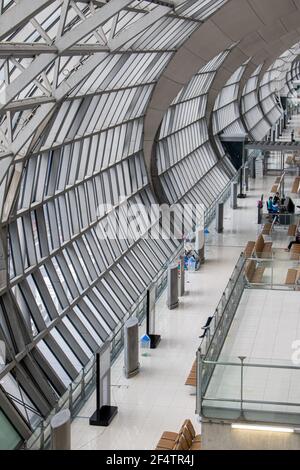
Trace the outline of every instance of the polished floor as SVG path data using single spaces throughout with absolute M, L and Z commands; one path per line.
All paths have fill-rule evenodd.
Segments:
M 255 240 L 261 228 L 257 223 L 257 202 L 263 192 L 267 198 L 274 181 L 274 176 L 251 180 L 247 199 L 239 200 L 238 209 L 232 210 L 227 201 L 225 208 L 224 233 L 220 234 L 215 233 L 214 222 L 210 227 L 206 242 L 206 261 L 197 273 L 190 273 L 186 281 L 186 295 L 180 299 L 179 307 L 172 311 L 167 310 L 165 293 L 156 305 L 157 317 L 157 333 L 161 334 L 162 340 L 157 350 L 153 350 L 148 357 L 140 356 L 141 369 L 138 375 L 130 379 L 125 378 L 123 372 L 123 353 L 112 367 L 112 403 L 120 408 L 118 414 L 108 428 L 89 427 L 89 419 L 95 408 L 95 394 L 90 398 L 82 409 L 79 416 L 72 422 L 72 449 L 154 449 L 163 430 L 178 431 L 184 419 L 191 418 L 198 433 L 202 428 L 195 415 L 195 390 L 191 387 L 185 386 L 185 381 L 195 358 L 195 353 L 199 345 L 199 336 L 208 316 L 213 314 L 238 258 L 248 240 Z M 278 236 L 278 247 L 284 248 L 286 241 L 286 233 Z M 140 335 L 145 331 L 142 325 Z

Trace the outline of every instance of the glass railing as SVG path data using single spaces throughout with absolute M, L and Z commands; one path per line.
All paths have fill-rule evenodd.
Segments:
M 294 365 L 292 361 L 280 362 L 261 359 L 253 361 L 249 360 L 245 357 L 233 358 L 221 358 L 217 361 L 210 361 L 205 359 L 199 353 L 199 366 L 200 372 L 208 367 L 213 368 L 214 372 L 207 390 L 202 390 L 199 413 L 206 418 L 226 419 L 234 421 L 240 419 L 244 421 L 279 423 L 299 426 L 300 420 L 300 399 L 297 385 L 300 380 L 300 367 Z
M 283 289 L 300 290 L 300 283 L 296 282 L 298 270 L 300 279 L 300 259 L 291 259 L 291 254 L 281 250 L 274 250 L 267 254 L 262 253 L 248 259 L 241 255 L 216 310 L 206 334 L 197 352 L 197 373 L 196 412 L 203 417 L 209 418 L 235 420 L 241 419 L 249 421 L 281 423 L 300 425 L 300 397 L 297 384 L 300 383 L 300 364 L 295 362 L 291 356 L 291 360 L 279 360 L 267 358 L 260 358 L 250 359 L 244 356 L 234 357 L 224 356 L 223 347 L 239 305 L 242 296 L 245 289 Z M 288 273 L 293 284 L 286 284 Z M 256 276 L 255 282 L 250 281 L 248 276 Z
M 247 288 L 281 290 L 300 290 L 300 257 L 298 253 L 287 252 L 283 249 L 276 249 L 278 250 L 273 250 L 268 253 L 264 252 L 256 254 L 250 258 L 247 258 L 245 265 L 245 276 Z
M 197 409 L 200 413 L 202 396 L 206 391 L 214 370 L 214 361 L 218 360 L 221 351 L 233 320 L 236 312 L 246 284 L 244 274 L 245 258 L 241 255 L 236 265 L 214 314 L 211 320 L 208 328 L 199 348 L 197 355 Z M 204 358 L 207 362 L 202 366 Z
M 224 188 L 223 190 L 218 197 L 214 202 L 209 208 L 205 210 L 205 227 L 208 227 L 212 221 L 213 221 L 216 216 L 216 212 L 218 204 L 222 202 L 225 203 L 230 196 L 231 192 L 231 183 L 238 180 L 239 172 L 236 173 L 236 174 L 229 182 Z

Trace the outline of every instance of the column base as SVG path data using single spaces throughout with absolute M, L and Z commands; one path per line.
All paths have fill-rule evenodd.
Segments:
M 160 335 L 156 335 L 150 334 L 148 335 L 150 339 L 150 349 L 156 349 L 161 340 L 161 336 Z
M 101 426 L 108 427 L 111 422 L 118 412 L 118 407 L 105 405 L 100 408 L 100 410 L 96 410 L 90 418 L 89 423 L 90 425 L 95 426 Z

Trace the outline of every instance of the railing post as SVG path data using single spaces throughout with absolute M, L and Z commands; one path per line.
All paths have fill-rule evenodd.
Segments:
M 243 395 L 244 377 L 244 362 L 246 358 L 245 356 L 239 356 L 239 358 L 241 362 L 241 396 L 240 401 L 241 399 L 240 408 L 240 416 L 243 417 Z
M 198 350 L 196 355 L 197 365 L 197 370 L 196 379 L 197 377 L 196 384 L 196 414 L 201 415 L 202 407 L 202 384 L 203 364 L 203 360 L 204 356 L 202 355 L 201 350 Z
M 273 291 L 274 275 L 274 259 L 272 254 L 271 265 L 271 288 Z
M 73 402 L 72 387 L 72 382 L 69 386 L 69 409 L 72 417 L 73 406 Z
M 44 432 L 44 423 L 42 420 L 40 427 L 41 427 L 40 442 L 40 449 L 44 449 L 45 440 L 44 437 L 45 439 Z

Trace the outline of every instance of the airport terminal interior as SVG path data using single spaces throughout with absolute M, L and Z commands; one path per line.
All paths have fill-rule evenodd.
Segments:
M 247 450 L 300 450 L 300 0 L 0 0 L 0 450 L 149 450 L 158 451 Z

